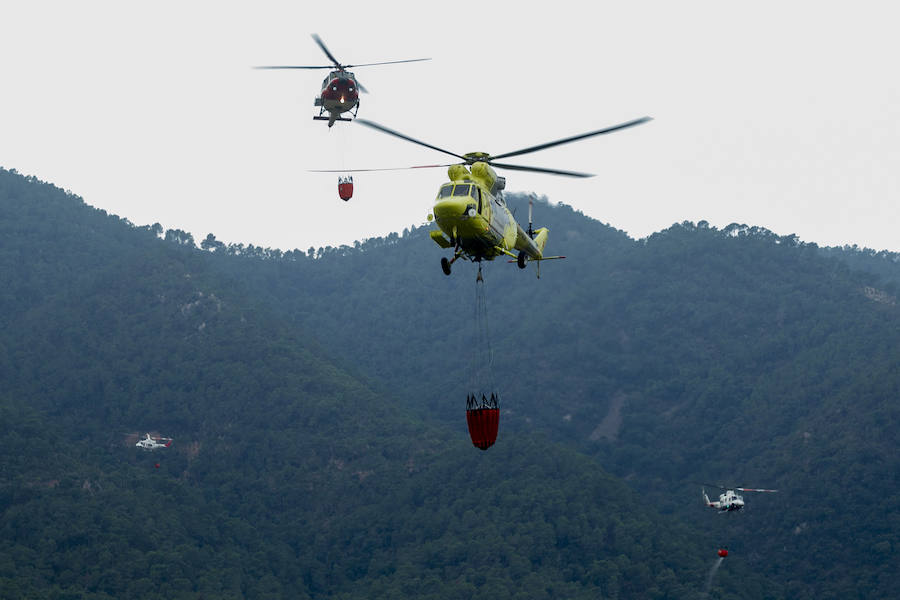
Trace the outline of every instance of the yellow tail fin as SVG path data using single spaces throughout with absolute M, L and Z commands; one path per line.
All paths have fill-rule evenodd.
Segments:
M 549 233 L 549 228 L 543 227 L 536 230 L 533 240 L 541 254 L 543 254 L 544 249 Z

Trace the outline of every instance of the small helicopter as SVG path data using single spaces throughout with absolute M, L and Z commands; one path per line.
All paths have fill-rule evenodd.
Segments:
M 357 81 L 355 75 L 346 69 L 356 67 L 424 61 L 431 58 L 426 58 L 370 63 L 355 65 L 342 65 L 331 53 L 317 34 L 311 34 L 314 40 L 333 64 L 321 66 L 260 66 L 254 68 L 261 69 L 333 69 L 323 81 L 320 94 L 314 101 L 314 106 L 320 107 L 319 115 L 313 117 L 314 120 L 323 120 L 328 121 L 328 128 L 332 127 L 336 121 L 348 121 L 352 119 L 340 116 L 351 111 L 355 119 L 359 106 L 359 92 L 368 93 L 368 90 Z M 328 116 L 324 116 L 327 111 Z
M 728 512 L 738 511 L 744 508 L 744 499 L 736 491 L 747 492 L 776 493 L 779 490 L 740 487 L 728 488 L 716 485 L 703 484 L 723 490 L 723 493 L 719 495 L 718 501 L 711 501 L 705 492 L 705 488 L 702 490 L 703 498 L 707 506 L 715 509 L 721 513 Z
M 150 433 L 147 433 L 145 438 L 139 441 L 135 445 L 138 447 L 151 451 L 159 448 L 168 448 L 172 443 L 172 438 L 155 438 L 150 435 Z
M 449 277 L 453 262 L 461 258 L 478 263 L 481 278 L 481 261 L 509 255 L 521 270 L 531 261 L 537 261 L 537 275 L 540 276 L 539 261 L 565 258 L 561 256 L 544 256 L 544 250 L 549 232 L 545 227 L 534 230 L 532 226 L 532 203 L 529 203 L 529 222 L 527 230 L 523 230 L 507 207 L 502 194 L 506 183 L 505 177 L 497 175 L 495 168 L 583 178 L 594 176 L 587 173 L 495 162 L 500 159 L 521 155 L 580 140 L 632 127 L 653 120 L 647 116 L 598 130 L 510 152 L 494 155 L 484 152 L 472 152 L 460 155 L 410 137 L 369 120 L 359 118 L 356 122 L 379 131 L 460 159 L 462 163 L 408 167 L 415 168 L 447 167 L 450 181 L 441 185 L 432 212 L 428 217 L 429 222 L 433 220 L 439 229 L 430 232 L 430 237 L 442 248 L 453 249 L 453 258 L 441 257 L 441 269 Z M 358 169 L 357 171 L 394 170 L 399 169 Z

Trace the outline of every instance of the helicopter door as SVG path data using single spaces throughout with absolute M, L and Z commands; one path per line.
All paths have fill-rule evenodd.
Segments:
M 492 219 L 492 208 L 490 204 L 489 198 L 483 196 L 481 189 L 477 186 L 473 185 L 473 196 L 477 196 L 478 212 L 486 219 L 490 222 Z

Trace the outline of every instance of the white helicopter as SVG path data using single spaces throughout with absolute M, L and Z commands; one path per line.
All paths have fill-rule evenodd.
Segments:
M 148 450 L 154 450 L 158 448 L 168 448 L 172 442 L 172 438 L 155 438 L 150 435 L 150 433 L 147 433 L 145 438 L 137 442 L 135 446 Z
M 738 511 L 744 508 L 744 498 L 736 491 L 747 492 L 751 492 L 774 493 L 778 491 L 773 489 L 748 488 L 742 487 L 726 488 L 718 485 L 703 484 L 723 490 L 723 493 L 719 495 L 718 501 L 711 501 L 703 488 L 702 492 L 703 498 L 708 507 L 715 509 L 721 513 L 727 512 Z

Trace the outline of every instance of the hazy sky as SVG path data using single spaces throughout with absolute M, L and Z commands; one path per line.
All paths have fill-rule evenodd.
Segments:
M 252 65 L 328 63 L 309 35 L 316 31 L 340 61 L 351 64 L 431 56 L 432 61 L 354 69 L 371 94 L 363 96 L 359 115 L 454 152 L 484 151 L 498 154 L 649 115 L 656 120 L 636 128 L 521 157 L 509 162 L 597 173 L 591 180 L 504 171 L 508 190 L 538 193 L 641 238 L 682 220 L 758 225 L 823 245 L 851 244 L 900 251 L 900 95 L 898 13 L 895 2 L 478 2 L 193 2 L 164 0 L 155 2 L 4 2 L 0 22 L 0 165 L 53 183 L 83 197 L 87 203 L 141 224 L 155 223 L 192 232 L 198 241 L 212 231 L 220 240 L 288 249 L 347 243 L 423 223 L 446 173 L 444 169 L 357 174 L 354 198 L 347 204 L 337 197 L 337 175 L 309 173 L 307 169 L 390 167 L 448 162 L 449 157 L 351 123 L 337 123 L 332 130 L 311 118 L 324 71 L 262 71 Z

